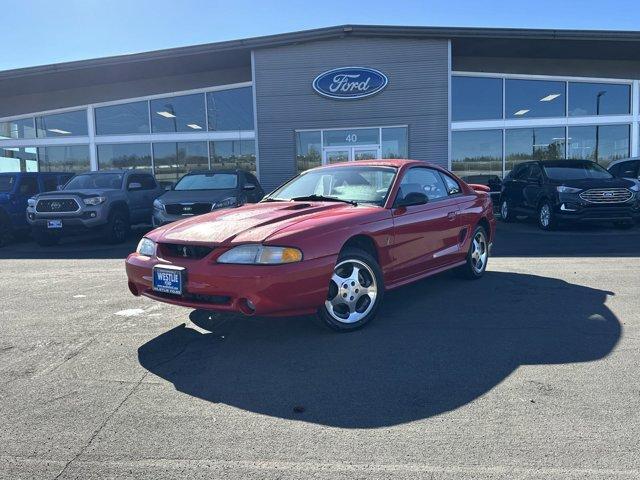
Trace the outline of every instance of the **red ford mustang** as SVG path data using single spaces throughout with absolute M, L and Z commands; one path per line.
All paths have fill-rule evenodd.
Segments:
M 331 328 L 341 331 L 358 329 L 375 316 L 386 291 L 451 268 L 458 268 L 463 275 L 472 279 L 481 277 L 486 269 L 495 227 L 492 203 L 487 192 L 475 190 L 444 169 L 421 161 L 399 160 L 379 160 L 337 164 L 305 171 L 257 203 L 182 220 L 153 230 L 141 240 L 136 251 L 127 258 L 126 267 L 131 293 L 164 302 L 207 311 L 228 311 L 270 316 L 316 313 Z

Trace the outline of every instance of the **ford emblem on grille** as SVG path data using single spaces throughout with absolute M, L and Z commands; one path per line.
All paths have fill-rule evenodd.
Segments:
M 614 193 L 610 191 L 606 191 L 602 193 L 603 197 L 613 197 L 614 195 Z
M 59 210 L 61 207 L 61 203 L 55 201 L 50 204 L 52 210 Z

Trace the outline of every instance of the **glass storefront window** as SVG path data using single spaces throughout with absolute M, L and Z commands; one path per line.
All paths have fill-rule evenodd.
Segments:
M 207 146 L 206 142 L 162 142 L 164 143 L 153 143 L 154 167 L 156 179 L 161 183 L 174 183 L 181 177 L 188 172 L 194 170 L 209 170 Z
M 157 99 L 150 102 L 150 107 L 152 122 L 152 129 L 153 133 L 177 132 L 197 132 L 206 130 L 205 109 L 205 101 L 204 94 L 194 94 L 181 96 Z
M 7 148 L 0 148 L 0 172 L 34 172 L 38 171 L 37 152 L 35 147 L 9 147 Z
M 147 101 L 129 103 L 95 108 L 95 119 L 96 135 L 138 134 L 150 132 L 149 123 L 149 106 Z
M 629 157 L 630 149 L 630 125 L 602 125 L 598 126 L 579 126 L 569 127 L 568 134 L 568 158 L 573 159 L 584 159 L 596 161 L 605 168 L 613 161 L 619 159 Z
M 45 172 L 84 172 L 90 170 L 90 155 L 88 145 L 73 145 L 71 146 L 51 146 L 38 148 L 39 170 Z
M 99 169 L 103 170 L 110 169 L 151 169 L 151 148 L 149 143 L 133 143 L 131 144 L 106 144 L 98 145 L 97 149 Z
M 564 127 L 546 127 L 544 128 L 531 128 L 509 129 L 505 131 L 505 155 L 506 159 L 505 168 L 505 176 L 518 163 L 529 160 L 548 160 L 563 159 L 565 156 L 565 131 Z
M 297 171 L 300 172 L 320 166 L 322 162 L 322 155 L 321 132 L 319 131 L 302 131 L 296 132 L 296 157 Z
M 323 132 L 324 138 L 324 147 L 339 146 L 375 145 L 380 143 L 379 128 L 372 128 L 370 129 L 353 129 L 331 130 L 326 130 Z
M 631 85 L 601 83 L 569 82 L 569 116 L 605 115 L 624 114 L 630 114 Z
M 471 131 L 452 131 L 452 171 L 464 180 L 471 183 L 480 183 L 488 185 L 494 189 L 502 175 L 502 130 L 475 130 Z
M 453 76 L 451 89 L 452 115 L 452 121 L 482 120 L 501 119 L 503 115 L 502 106 L 503 101 L 502 88 L 502 79 L 498 78 L 473 77 L 463 76 Z
M 243 140 L 239 141 L 216 141 L 210 142 L 210 146 L 211 164 L 212 168 L 226 168 L 246 170 L 256 175 L 256 167 L 255 144 L 255 140 Z
M 406 127 L 394 127 L 390 128 L 382 128 L 382 158 L 397 158 L 404 159 L 408 158 L 408 133 Z
M 514 79 L 507 79 L 505 83 L 505 108 L 506 118 L 519 119 L 545 117 L 560 117 L 565 116 L 565 95 L 566 83 L 561 81 L 524 80 Z
M 20 119 L 3 122 L 0 122 L 0 139 L 16 139 L 35 138 L 34 117 Z
M 35 118 L 36 123 L 37 137 L 41 138 L 48 137 L 75 136 L 84 136 L 88 135 L 87 118 L 87 114 L 86 110 L 80 110 L 78 111 L 68 112 L 37 117 Z
M 245 87 L 241 88 L 211 92 L 206 93 L 207 102 L 208 127 L 210 131 L 253 130 L 254 126 L 253 99 L 252 87 Z

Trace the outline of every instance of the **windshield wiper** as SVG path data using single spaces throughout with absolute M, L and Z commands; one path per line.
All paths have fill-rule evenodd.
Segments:
M 334 197 L 325 196 L 321 195 L 314 194 L 312 195 L 295 197 L 290 200 L 295 201 L 329 201 L 346 203 L 355 206 L 359 205 L 355 201 L 342 199 Z
M 272 197 L 266 197 L 259 201 L 261 202 L 258 203 L 269 202 L 282 202 L 287 201 L 289 200 Z

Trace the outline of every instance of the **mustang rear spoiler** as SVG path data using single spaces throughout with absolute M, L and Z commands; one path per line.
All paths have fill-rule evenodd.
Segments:
M 486 186 L 487 185 L 471 183 L 469 184 L 468 184 L 472 189 L 478 192 L 482 192 L 489 193 L 490 191 L 490 187 Z

